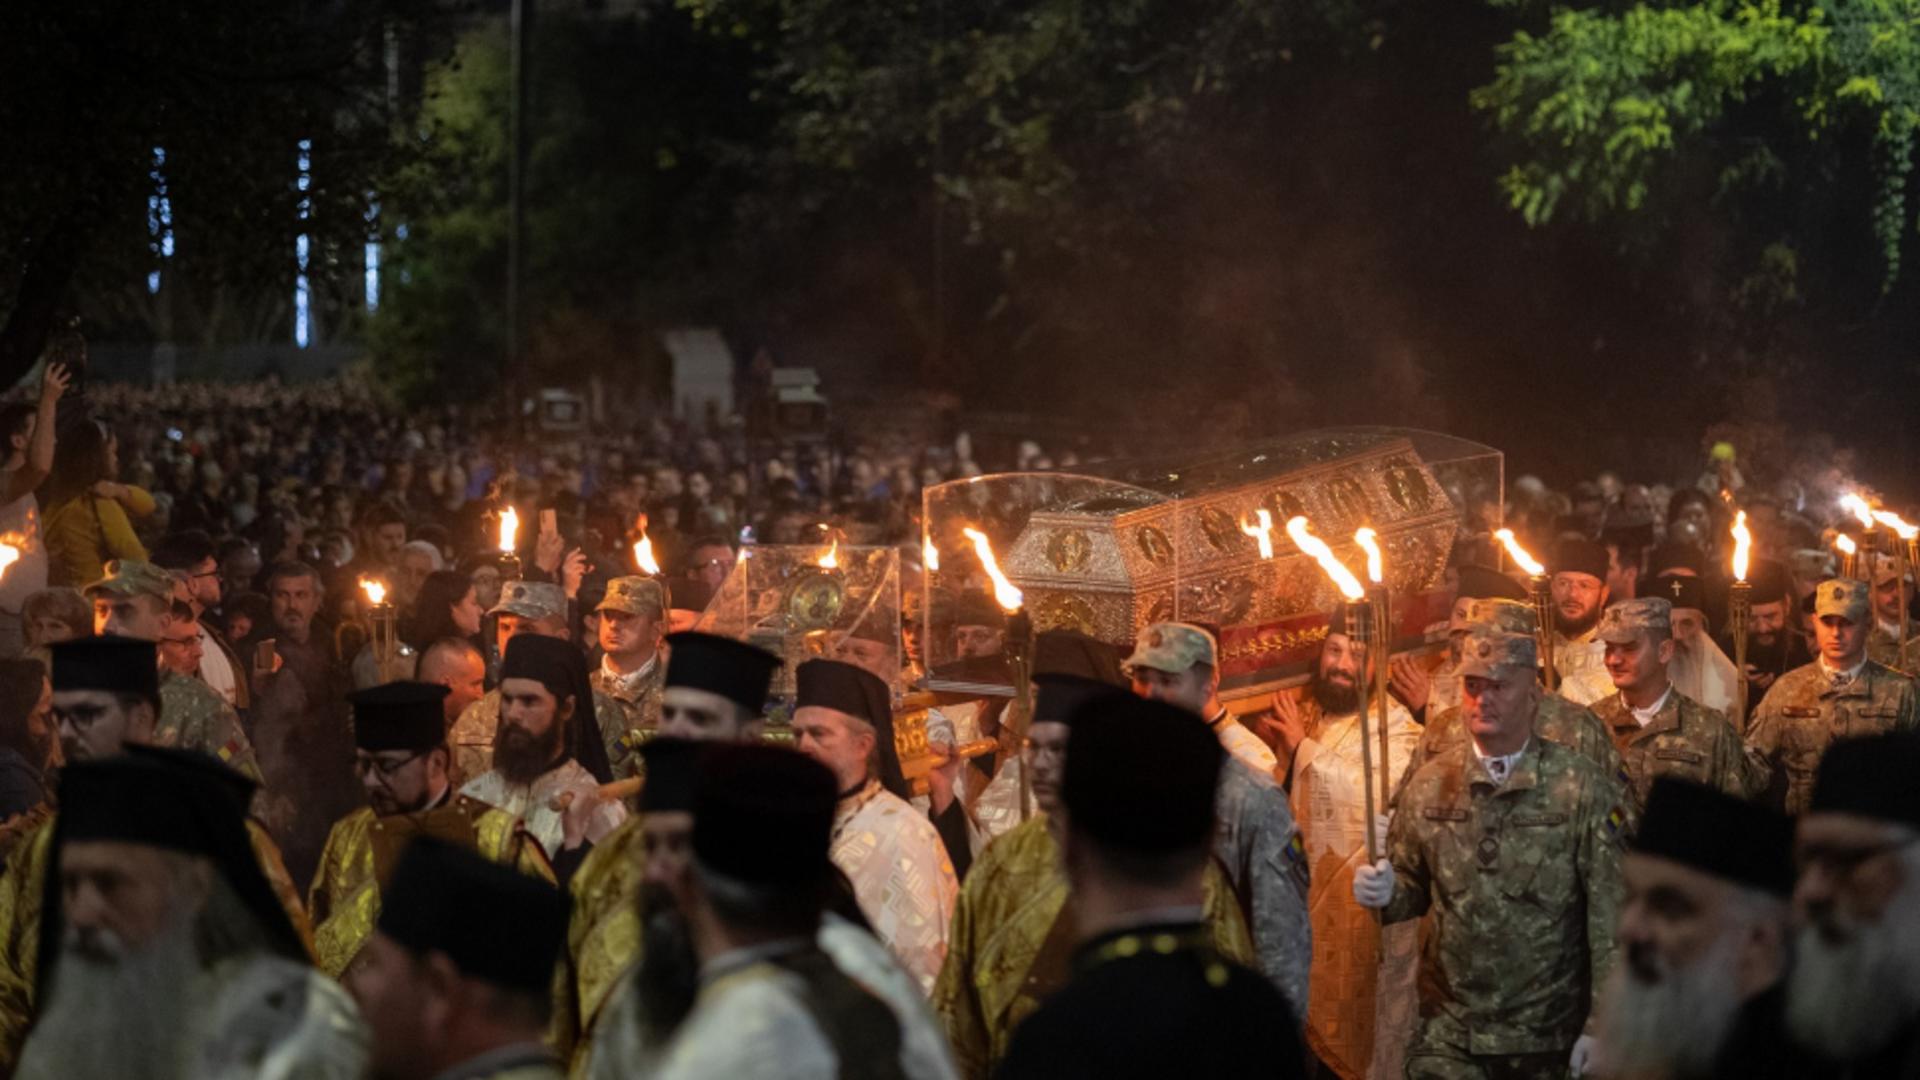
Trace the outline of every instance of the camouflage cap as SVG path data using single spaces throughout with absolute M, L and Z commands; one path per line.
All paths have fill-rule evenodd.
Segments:
M 1596 629 L 1596 638 L 1606 643 L 1621 644 L 1633 642 L 1643 634 L 1651 632 L 1670 635 L 1672 605 L 1668 600 L 1658 597 L 1643 597 L 1621 601 L 1606 608 Z
M 1165 622 L 1153 624 L 1144 629 L 1137 638 L 1134 652 L 1123 663 L 1123 668 L 1130 672 L 1138 667 L 1172 673 L 1182 673 L 1201 663 L 1217 667 L 1216 645 L 1212 635 L 1199 627 L 1184 623 Z
M 560 586 L 546 582 L 514 581 L 503 585 L 500 602 L 489 611 L 489 615 L 510 614 L 524 618 L 539 619 L 563 616 L 567 608 L 567 599 Z
M 1907 576 L 1897 559 L 1887 554 L 1876 553 L 1865 559 L 1871 567 L 1871 583 L 1876 587 L 1888 581 Z
M 612 609 L 632 614 L 660 618 L 666 607 L 666 589 L 657 579 L 643 576 L 625 576 L 608 580 L 605 595 L 594 610 L 598 611 Z
M 84 592 L 90 596 L 97 592 L 105 592 L 123 596 L 147 595 L 166 600 L 172 599 L 175 591 L 175 578 L 172 573 L 144 560 L 119 559 L 107 562 L 104 567 L 105 577 L 86 586 Z
M 1864 582 L 1841 578 L 1825 580 L 1816 589 L 1814 595 L 1814 610 L 1817 617 L 1837 616 L 1856 623 L 1866 622 L 1871 610 L 1870 590 Z
M 1527 634 L 1507 633 L 1485 626 L 1480 626 L 1470 631 L 1462 647 L 1461 659 L 1457 672 L 1460 676 L 1490 678 L 1513 673 L 1516 668 L 1530 675 L 1538 669 L 1538 652 L 1536 638 Z
M 1472 600 L 1465 609 L 1462 629 L 1471 630 L 1477 627 L 1484 627 L 1510 634 L 1534 634 L 1538 632 L 1537 614 L 1531 604 L 1502 598 L 1488 598 Z

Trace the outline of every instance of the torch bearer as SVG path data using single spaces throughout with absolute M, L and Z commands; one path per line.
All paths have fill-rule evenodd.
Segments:
M 1555 689 L 1557 674 L 1554 658 L 1554 607 L 1551 594 L 1551 581 L 1542 565 L 1520 546 L 1511 530 L 1503 528 L 1495 533 L 1517 565 L 1528 572 L 1529 596 L 1536 614 L 1538 639 L 1542 665 L 1540 674 L 1544 687 L 1550 692 Z
M 1920 547 L 1920 528 L 1908 524 L 1898 515 L 1887 511 L 1877 510 L 1872 512 L 1875 520 L 1892 533 L 1897 540 L 1888 540 L 1896 562 L 1896 570 L 1901 586 L 1901 614 L 1900 657 L 1904 657 L 1910 634 L 1910 599 L 1906 594 L 1906 583 L 1916 564 L 1920 562 L 1916 557 L 1916 547 Z
M 1732 567 L 1735 578 L 1729 592 L 1729 611 L 1735 652 L 1734 661 L 1738 676 L 1736 680 L 1736 725 L 1738 730 L 1744 730 L 1747 716 L 1748 687 L 1746 662 L 1751 604 L 1751 586 L 1747 579 L 1752 539 L 1746 524 L 1746 513 L 1739 511 L 1732 527 L 1732 533 L 1735 543 L 1732 559 Z
M 1009 618 L 1004 648 L 1014 689 L 1014 703 L 1004 724 L 1016 750 L 1025 746 L 1032 713 L 1032 658 L 1034 634 L 1031 619 L 1024 610 L 1024 594 L 1002 573 L 986 535 L 975 527 L 965 527 L 962 532 L 970 542 L 983 569 L 991 581 L 996 602 Z M 1024 822 L 1031 816 L 1032 800 L 1030 771 L 1024 765 L 1020 770 L 1020 797 L 1021 817 Z
M 501 573 L 503 582 L 519 581 L 522 577 L 522 567 L 517 551 L 517 534 L 519 524 L 517 510 L 511 505 L 505 505 L 500 512 L 498 544 Z
M 1363 655 L 1371 655 L 1375 614 L 1360 582 L 1334 554 L 1325 542 L 1311 534 L 1305 516 L 1295 516 L 1286 523 L 1286 531 L 1297 547 L 1315 560 L 1336 586 L 1345 600 L 1344 616 L 1348 635 L 1363 651 Z M 1363 705 L 1356 719 L 1361 752 L 1367 851 L 1370 865 L 1380 858 L 1380 840 L 1377 829 L 1374 790 L 1374 773 L 1371 744 L 1368 737 L 1366 710 Z
M 1374 686 L 1377 714 L 1377 736 L 1380 748 L 1380 772 L 1381 806 L 1385 806 L 1391 801 L 1392 771 L 1389 736 L 1390 680 L 1389 664 L 1393 641 L 1393 627 L 1391 597 L 1384 581 L 1384 557 L 1375 532 L 1369 527 L 1362 527 L 1355 532 L 1355 542 L 1364 551 L 1374 617 L 1373 650 L 1366 654 L 1373 662 Z
M 369 603 L 367 619 L 371 651 L 382 680 L 387 681 L 407 676 L 406 672 L 396 670 L 396 665 L 403 653 L 397 630 L 397 608 L 387 600 L 387 589 L 384 583 L 363 577 L 359 583 Z

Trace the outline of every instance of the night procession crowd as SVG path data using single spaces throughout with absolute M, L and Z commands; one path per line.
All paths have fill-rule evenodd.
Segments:
M 931 643 L 978 671 L 1004 664 L 1014 629 L 979 577 L 920 601 L 916 516 L 921 485 L 980 471 L 964 438 L 945 448 L 760 448 L 656 428 L 645 436 L 481 440 L 456 417 L 400 418 L 345 390 L 183 389 L 164 399 L 101 387 L 77 410 L 55 365 L 32 400 L 2 412 L 0 619 L 0 1075 L 26 1078 L 598 1078 L 1485 1077 L 1920 1077 L 1920 726 L 1911 567 L 1892 546 L 1838 564 L 1829 545 L 1841 511 L 1746 488 L 1728 452 L 1678 492 L 1599 482 L 1559 498 L 1531 484 L 1468 498 L 1429 655 L 1394 655 L 1380 701 L 1363 634 L 1332 610 L 1303 685 L 1248 703 L 1221 700 L 1222 635 L 1196 622 L 1154 622 L 1125 647 L 1059 628 L 1033 637 L 1029 716 L 997 697 L 924 706 L 910 743 L 895 685 L 924 686 Z M 842 635 L 799 662 L 690 625 L 741 558 L 743 540 L 899 544 L 910 598 L 903 633 Z M 1547 558 L 1550 625 L 1486 528 L 1485 498 Z M 1755 557 L 1733 604 L 1726 535 L 1730 510 L 1752 523 Z M 636 568 L 630 546 L 645 538 L 661 566 Z M 509 506 L 527 526 L 495 543 Z M 1746 670 L 1727 656 L 1737 614 Z

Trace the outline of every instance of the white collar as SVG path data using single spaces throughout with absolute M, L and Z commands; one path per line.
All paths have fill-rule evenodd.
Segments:
M 1667 688 L 1656 702 L 1651 706 L 1643 709 L 1638 707 L 1628 706 L 1630 712 L 1638 724 L 1643 728 L 1664 709 L 1673 694 L 1673 687 L 1670 682 Z
M 1863 654 L 1860 660 L 1852 667 L 1843 671 L 1839 671 L 1832 667 L 1822 654 L 1818 659 L 1818 663 L 1822 672 L 1831 680 L 1836 679 L 1842 684 L 1849 683 L 1858 677 L 1866 665 L 1868 658 Z
M 618 671 L 614 666 L 610 655 L 603 655 L 601 665 L 602 675 L 608 683 L 624 691 L 631 689 L 648 676 L 658 662 L 660 654 L 657 648 L 653 655 L 637 669 L 633 672 L 624 674 Z

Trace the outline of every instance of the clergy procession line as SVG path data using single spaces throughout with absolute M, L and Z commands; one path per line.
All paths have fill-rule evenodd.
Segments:
M 996 704 L 944 702 L 927 716 L 928 739 L 946 754 L 917 795 L 902 765 L 884 649 L 798 663 L 790 713 L 773 712 L 782 657 L 724 635 L 664 634 L 670 602 L 654 578 L 615 578 L 599 607 L 610 666 L 594 673 L 557 625 L 568 601 L 555 584 L 508 582 L 500 602 L 498 685 L 462 700 L 451 681 L 388 680 L 351 694 L 352 767 L 368 803 L 330 824 L 303 898 L 267 820 L 288 821 L 258 765 L 290 751 L 253 745 L 230 707 L 162 664 L 176 578 L 144 561 L 118 560 L 89 588 L 98 635 L 52 644 L 45 711 L 64 755 L 57 800 L 8 827 L 11 848 L 0 876 L 0 1071 L 23 1078 L 165 1077 L 478 1078 L 1399 1076 L 1418 1077 L 1920 1077 L 1920 749 L 1914 680 L 1869 656 L 1875 597 L 1868 582 L 1829 577 L 1809 596 L 1817 657 L 1776 679 L 1746 717 L 1690 695 L 1718 649 L 1680 665 L 1687 582 L 1608 604 L 1606 550 L 1572 539 L 1554 553 L 1555 626 L 1547 638 L 1525 588 L 1505 573 L 1462 562 L 1438 667 L 1395 658 L 1392 701 L 1378 701 L 1364 636 L 1336 609 L 1303 688 L 1243 717 L 1221 703 L 1221 645 L 1211 627 L 1170 621 L 1145 627 L 1129 654 L 1069 629 L 1034 636 L 1032 713 L 984 753 L 962 757 L 953 733 Z M 625 627 L 654 647 L 646 664 L 611 665 Z

